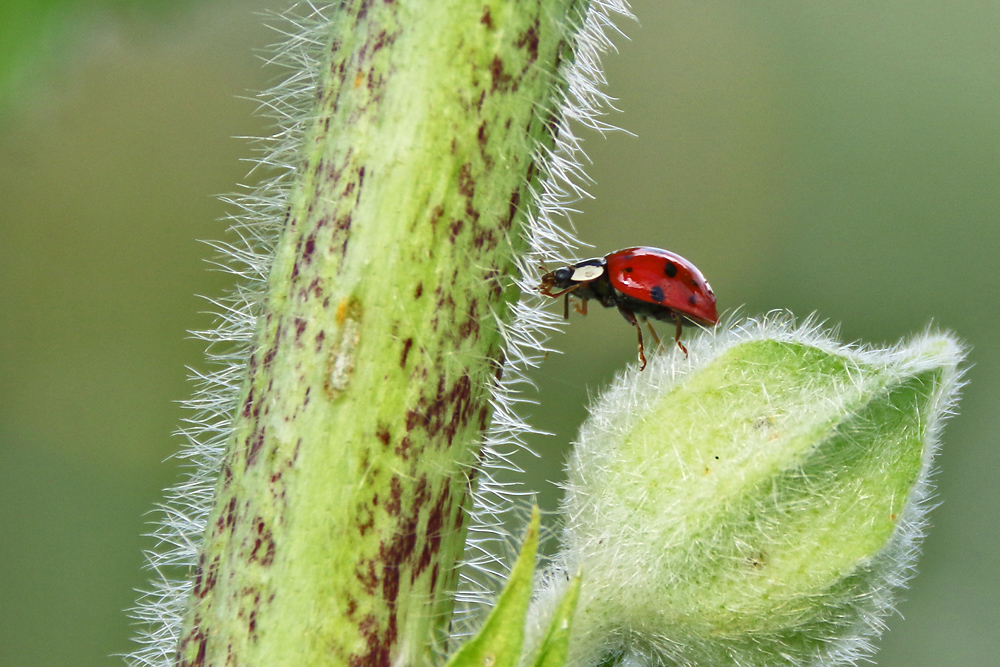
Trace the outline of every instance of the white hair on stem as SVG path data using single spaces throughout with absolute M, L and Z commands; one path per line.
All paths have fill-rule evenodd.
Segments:
M 540 192 L 532 192 L 537 211 L 527 221 L 528 252 L 517 258 L 522 299 L 515 305 L 513 322 L 508 326 L 500 325 L 506 356 L 502 380 L 493 388 L 494 416 L 485 437 L 473 504 L 465 557 L 461 569 L 452 637 L 459 638 L 473 634 L 493 603 L 515 559 L 518 546 L 506 525 L 527 525 L 530 491 L 525 491 L 519 483 L 499 483 L 491 473 L 502 468 L 523 472 L 509 461 L 514 450 L 527 448 L 524 437 L 537 432 L 517 412 L 516 405 L 524 400 L 520 388 L 531 383 L 524 373 L 540 364 L 549 349 L 545 346 L 550 332 L 559 326 L 562 318 L 543 309 L 543 298 L 537 292 L 540 264 L 565 262 L 582 245 L 569 224 L 562 226 L 555 221 L 560 218 L 569 223 L 570 206 L 579 199 L 591 197 L 584 187 L 591 182 L 583 167 L 584 154 L 579 139 L 574 133 L 571 121 L 603 133 L 617 128 L 601 120 L 613 101 L 602 89 L 606 82 L 601 62 L 605 52 L 616 50 L 608 34 L 609 29 L 622 34 L 615 25 L 615 17 L 634 18 L 624 0 L 596 0 L 589 3 L 573 41 L 577 46 L 572 60 L 556 75 L 566 88 L 559 105 L 557 140 L 552 148 L 539 146 L 537 156 L 543 176 Z M 542 543 L 550 535 L 543 526 Z
M 186 476 L 166 493 L 151 535 L 157 544 L 144 554 L 153 577 L 130 614 L 140 627 L 135 638 L 139 646 L 124 658 L 131 666 L 172 667 L 192 582 L 186 575 L 198 566 L 199 551 L 225 449 L 232 432 L 236 404 L 265 291 L 265 286 L 299 162 L 298 158 L 328 43 L 329 12 L 339 5 L 306 0 L 281 13 L 268 15 L 284 39 L 265 62 L 286 69 L 287 78 L 257 96 L 259 114 L 272 119 L 276 130 L 267 137 L 248 137 L 257 152 L 249 175 L 264 169 L 268 175 L 257 185 L 239 194 L 220 197 L 235 210 L 226 216 L 236 240 L 208 242 L 221 256 L 212 263 L 238 277 L 236 286 L 224 299 L 209 299 L 219 320 L 213 329 L 191 333 L 206 344 L 210 371 L 189 370 L 196 390 L 183 404 L 188 412 L 177 432 L 187 443 L 177 456 L 184 464 Z M 574 121 L 601 132 L 617 129 L 600 119 L 611 101 L 601 89 L 605 81 L 601 66 L 602 55 L 614 47 L 607 34 L 616 16 L 632 17 L 625 0 L 594 0 L 587 5 L 579 32 L 568 41 L 576 44 L 573 60 L 559 72 L 551 85 L 564 87 L 556 118 L 557 138 L 554 147 L 536 146 L 536 159 L 544 176 L 532 194 L 535 212 L 527 221 L 528 253 L 515 258 L 523 299 L 513 307 L 513 322 L 500 327 L 505 345 L 503 378 L 492 390 L 493 420 L 485 437 L 460 588 L 456 595 L 458 610 L 455 626 L 459 635 L 469 632 L 507 573 L 512 538 L 503 527 L 504 519 L 519 511 L 514 500 L 527 494 L 517 486 L 496 481 L 492 472 L 517 467 L 508 459 L 514 450 L 526 447 L 523 436 L 535 432 L 517 412 L 516 405 L 525 401 L 520 388 L 531 384 L 525 373 L 543 360 L 548 334 L 560 324 L 557 317 L 543 310 L 541 297 L 535 292 L 540 262 L 562 262 L 580 245 L 572 231 L 556 223 L 558 217 L 567 220 L 572 202 L 589 196 L 583 186 L 589 182 L 581 164 L 585 156 L 569 122 Z
M 195 389 L 193 396 L 182 403 L 188 414 L 178 431 L 187 444 L 176 456 L 183 461 L 186 476 L 166 493 L 152 534 L 157 544 L 145 553 L 148 568 L 155 574 L 130 614 L 140 627 L 134 639 L 140 645 L 124 659 L 132 666 L 172 667 L 192 582 L 186 574 L 198 565 L 199 550 L 214 495 L 214 488 L 233 425 L 233 419 L 275 245 L 280 232 L 301 145 L 319 75 L 321 59 L 328 40 L 327 9 L 333 6 L 305 1 L 279 14 L 267 15 L 277 24 L 273 28 L 286 38 L 266 61 L 291 72 L 282 82 L 257 96 L 260 114 L 273 120 L 277 130 L 268 137 L 250 138 L 257 152 L 250 174 L 262 167 L 271 173 L 256 186 L 241 194 L 220 197 L 236 210 L 226 216 L 236 242 L 208 242 L 221 256 L 213 263 L 239 278 L 232 292 L 222 299 L 209 299 L 218 318 L 214 329 L 190 333 L 207 344 L 206 356 L 212 371 L 189 370 Z

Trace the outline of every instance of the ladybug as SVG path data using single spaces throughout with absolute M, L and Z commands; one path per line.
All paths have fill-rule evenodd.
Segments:
M 578 313 L 586 315 L 588 299 L 595 299 L 604 307 L 616 306 L 627 322 L 636 327 L 638 338 L 638 355 L 641 371 L 647 366 L 639 318 L 646 322 L 657 343 L 659 338 L 648 320 L 672 321 L 676 324 L 675 343 L 687 356 L 687 350 L 680 340 L 682 325 L 693 323 L 709 327 L 718 323 L 716 298 L 708 282 L 692 263 L 673 252 L 653 247 L 634 247 L 613 252 L 602 258 L 589 259 L 549 272 L 542 276 L 538 289 L 541 294 L 555 298 L 565 295 L 564 318 L 569 318 L 569 297 L 573 296 L 580 300 L 574 307 Z

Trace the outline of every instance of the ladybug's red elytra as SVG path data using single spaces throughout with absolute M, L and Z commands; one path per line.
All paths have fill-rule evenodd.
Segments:
M 716 298 L 707 280 L 691 262 L 670 251 L 651 247 L 634 247 L 613 252 L 602 258 L 589 259 L 549 272 L 542 276 L 538 289 L 541 294 L 555 298 L 565 295 L 564 318 L 569 318 L 569 299 L 571 295 L 581 301 L 574 308 L 581 314 L 586 315 L 588 299 L 593 299 L 605 307 L 615 306 L 623 316 L 637 330 L 640 371 L 646 367 L 646 361 L 639 318 L 646 322 L 655 340 L 659 343 L 659 338 L 648 320 L 672 321 L 676 324 L 675 343 L 687 356 L 687 350 L 680 340 L 682 325 L 692 323 L 708 326 L 718 324 Z

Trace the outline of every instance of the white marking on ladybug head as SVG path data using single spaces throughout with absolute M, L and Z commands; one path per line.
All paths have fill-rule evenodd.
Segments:
M 570 279 L 575 282 L 584 282 L 593 280 L 601 276 L 604 272 L 604 267 L 597 265 L 591 265 L 589 264 L 576 267 Z

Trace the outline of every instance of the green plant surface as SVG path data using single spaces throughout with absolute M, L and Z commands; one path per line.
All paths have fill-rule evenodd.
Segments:
M 330 52 L 319 57 L 318 84 L 301 113 L 304 128 L 286 208 L 278 203 L 273 259 L 250 267 L 266 276 L 263 296 L 236 317 L 257 317 L 254 335 L 207 527 L 178 651 L 179 665 L 294 665 L 422 663 L 443 643 L 464 539 L 467 503 L 484 431 L 491 417 L 490 398 L 504 359 L 500 327 L 512 320 L 511 306 L 521 292 L 514 282 L 516 254 L 527 250 L 526 225 L 545 149 L 553 144 L 562 92 L 557 70 L 570 55 L 579 12 L 574 2 L 413 2 L 372 6 L 365 0 L 334 7 L 313 38 Z
M 882 633 L 882 619 L 892 608 L 893 590 L 910 576 L 923 527 L 931 460 L 936 450 L 941 421 L 955 403 L 962 347 L 949 335 L 926 335 L 882 351 L 842 347 L 809 326 L 798 328 L 774 319 L 726 324 L 689 342 L 690 360 L 675 350 L 658 356 L 646 372 L 628 371 L 593 406 L 570 461 L 563 512 L 565 523 L 560 569 L 583 568 L 585 579 L 570 646 L 570 662 L 591 666 L 618 655 L 631 664 L 748 665 L 847 664 L 871 652 L 869 637 Z M 564 578 L 550 576 L 557 597 Z
M 532 585 L 539 537 L 540 513 L 535 506 L 517 559 L 512 568 L 504 588 L 479 632 L 460 647 L 448 660 L 445 667 L 516 667 L 521 655 L 527 611 L 532 594 Z
M 538 508 L 534 506 L 518 558 L 511 568 L 502 591 L 480 629 L 451 655 L 445 667 L 515 667 L 526 659 L 522 654 L 525 632 L 526 619 L 533 593 L 536 556 L 539 538 L 540 514 Z M 568 656 L 573 615 L 578 601 L 582 575 L 577 573 L 570 581 L 553 615 L 546 632 L 536 652 L 530 658 L 532 667 L 564 667 Z
M 582 573 L 578 573 L 570 578 L 569 584 L 551 619 L 548 629 L 540 644 L 537 652 L 532 661 L 533 667 L 563 667 L 567 662 L 570 650 L 572 624 L 578 602 L 583 579 Z

